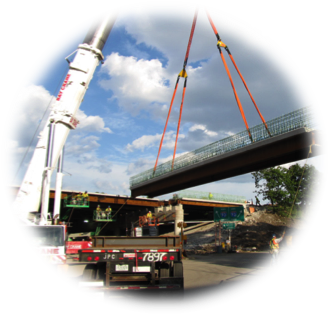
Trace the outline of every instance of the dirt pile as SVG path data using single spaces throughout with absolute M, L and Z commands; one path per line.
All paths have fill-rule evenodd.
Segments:
M 200 228 L 194 229 L 196 230 L 187 231 L 184 233 L 187 237 L 187 241 L 184 247 L 187 254 L 203 254 L 212 253 L 216 251 L 215 244 L 215 223 L 211 223 Z
M 258 207 L 255 212 L 251 213 L 248 211 L 245 212 L 245 221 L 237 224 L 235 229 L 231 230 L 231 241 L 232 247 L 238 251 L 269 251 L 269 242 L 272 237 L 273 233 L 280 237 L 285 229 L 286 235 L 281 244 L 283 246 L 290 240 L 294 231 L 298 224 L 296 220 L 281 217 L 268 211 L 265 207 Z M 187 254 L 207 254 L 216 252 L 217 248 L 215 245 L 215 223 L 211 223 L 203 227 L 185 232 L 187 236 L 187 242 L 184 247 Z M 229 235 L 229 230 L 222 230 L 222 240 L 226 240 Z

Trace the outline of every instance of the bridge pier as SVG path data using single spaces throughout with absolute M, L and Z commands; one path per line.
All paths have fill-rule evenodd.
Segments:
M 180 235 L 181 229 L 176 225 L 180 222 L 184 222 L 184 211 L 183 206 L 182 204 L 178 204 L 176 205 L 171 205 L 155 207 L 154 210 L 155 215 L 159 218 L 163 218 L 171 220 L 174 219 L 174 234 L 176 235 Z
M 177 204 L 172 207 L 175 212 L 175 219 L 174 234 L 176 235 L 180 235 L 181 229 L 178 225 L 179 222 L 183 222 L 184 220 L 184 212 L 183 205 L 181 204 Z

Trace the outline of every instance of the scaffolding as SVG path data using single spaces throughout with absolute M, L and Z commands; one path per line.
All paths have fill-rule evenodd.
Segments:
M 183 155 L 175 159 L 174 169 L 172 169 L 172 161 L 168 161 L 162 164 L 157 166 L 156 171 L 150 169 L 134 176 L 130 177 L 130 187 L 132 187 L 156 177 L 166 174 L 172 171 L 186 167 L 237 149 L 242 148 L 251 144 L 270 138 L 264 124 L 260 124 L 250 128 L 253 141 L 252 143 L 247 130 L 240 132 L 236 134 L 215 142 Z M 308 131 L 315 129 L 315 119 L 311 107 L 305 107 L 281 116 L 267 122 L 268 129 L 273 137 L 301 128 L 304 128 Z

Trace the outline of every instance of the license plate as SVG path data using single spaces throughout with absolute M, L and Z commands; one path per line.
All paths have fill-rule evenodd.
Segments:
M 129 269 L 129 265 L 116 265 L 115 268 L 116 271 L 128 271 Z

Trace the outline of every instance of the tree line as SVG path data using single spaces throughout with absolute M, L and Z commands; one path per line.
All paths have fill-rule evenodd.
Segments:
M 317 189 L 319 172 L 314 166 L 308 165 L 302 166 L 297 163 L 288 167 L 279 166 L 268 168 L 251 173 L 255 181 L 256 195 L 263 198 L 263 200 L 267 200 L 274 212 L 284 216 L 289 216 L 290 212 L 294 216 L 298 215 L 300 211 L 310 204 L 312 196 L 316 189 Z

